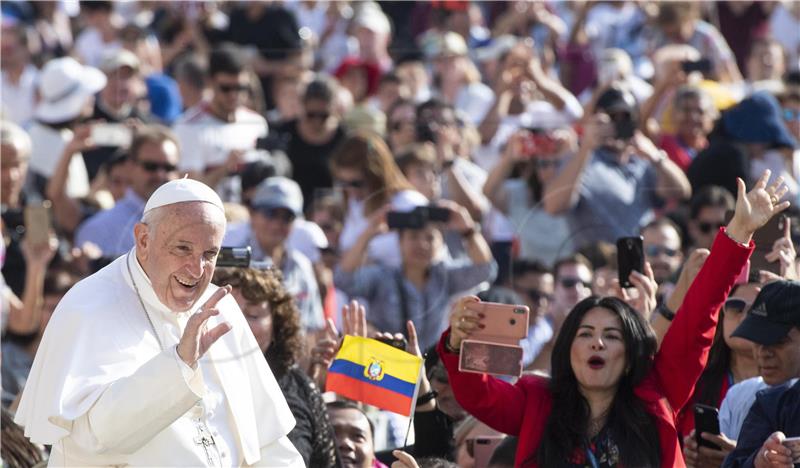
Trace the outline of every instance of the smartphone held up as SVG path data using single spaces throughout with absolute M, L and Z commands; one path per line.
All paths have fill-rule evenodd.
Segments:
M 471 334 L 469 339 L 463 340 L 461 344 L 459 367 L 459 371 L 519 377 L 522 372 L 522 349 L 519 345 L 519 341 L 527 336 L 530 312 L 528 306 L 485 302 L 469 303 L 466 307 L 476 312 L 482 313 L 485 317 L 482 322 L 484 328 Z

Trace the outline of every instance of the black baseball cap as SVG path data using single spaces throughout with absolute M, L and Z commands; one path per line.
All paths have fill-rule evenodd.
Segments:
M 782 280 L 766 284 L 759 293 L 746 317 L 731 336 L 744 338 L 755 343 L 767 346 L 779 343 L 790 331 L 794 327 L 800 327 L 800 282 Z

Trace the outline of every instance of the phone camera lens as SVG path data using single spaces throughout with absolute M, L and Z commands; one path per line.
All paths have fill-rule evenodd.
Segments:
M 515 325 L 516 324 L 516 320 L 514 319 L 510 319 L 510 323 L 511 325 Z

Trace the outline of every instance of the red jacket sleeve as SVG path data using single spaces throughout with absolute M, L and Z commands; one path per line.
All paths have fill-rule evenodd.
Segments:
M 685 405 L 693 392 L 695 385 L 707 362 L 709 351 L 716 329 L 718 313 L 754 248 L 753 242 L 746 248 L 728 237 L 721 228 L 715 240 L 708 258 L 690 287 L 683 302 L 662 342 L 660 349 L 656 355 L 652 374 L 675 414 Z
M 449 337 L 450 329 L 443 333 L 437 347 L 437 351 L 447 370 L 452 390 L 459 404 L 469 413 L 489 426 L 501 432 L 514 436 L 519 436 L 526 411 L 526 398 L 525 390 L 519 385 L 514 385 L 487 375 L 459 371 L 459 355 L 446 350 L 444 343 Z

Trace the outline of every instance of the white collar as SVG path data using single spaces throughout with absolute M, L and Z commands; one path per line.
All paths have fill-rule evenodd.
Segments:
M 143 304 L 148 308 L 147 312 L 156 311 L 163 319 L 173 323 L 177 322 L 179 318 L 187 318 L 192 312 L 192 310 L 181 312 L 174 312 L 161 302 L 153 289 L 151 281 L 141 266 L 136 256 L 136 248 L 134 247 L 129 252 L 126 258 L 129 270 L 132 276 L 125 275 L 126 281 L 131 281 L 136 282 L 131 284 L 135 291 L 138 289 L 138 293 L 141 297 Z

